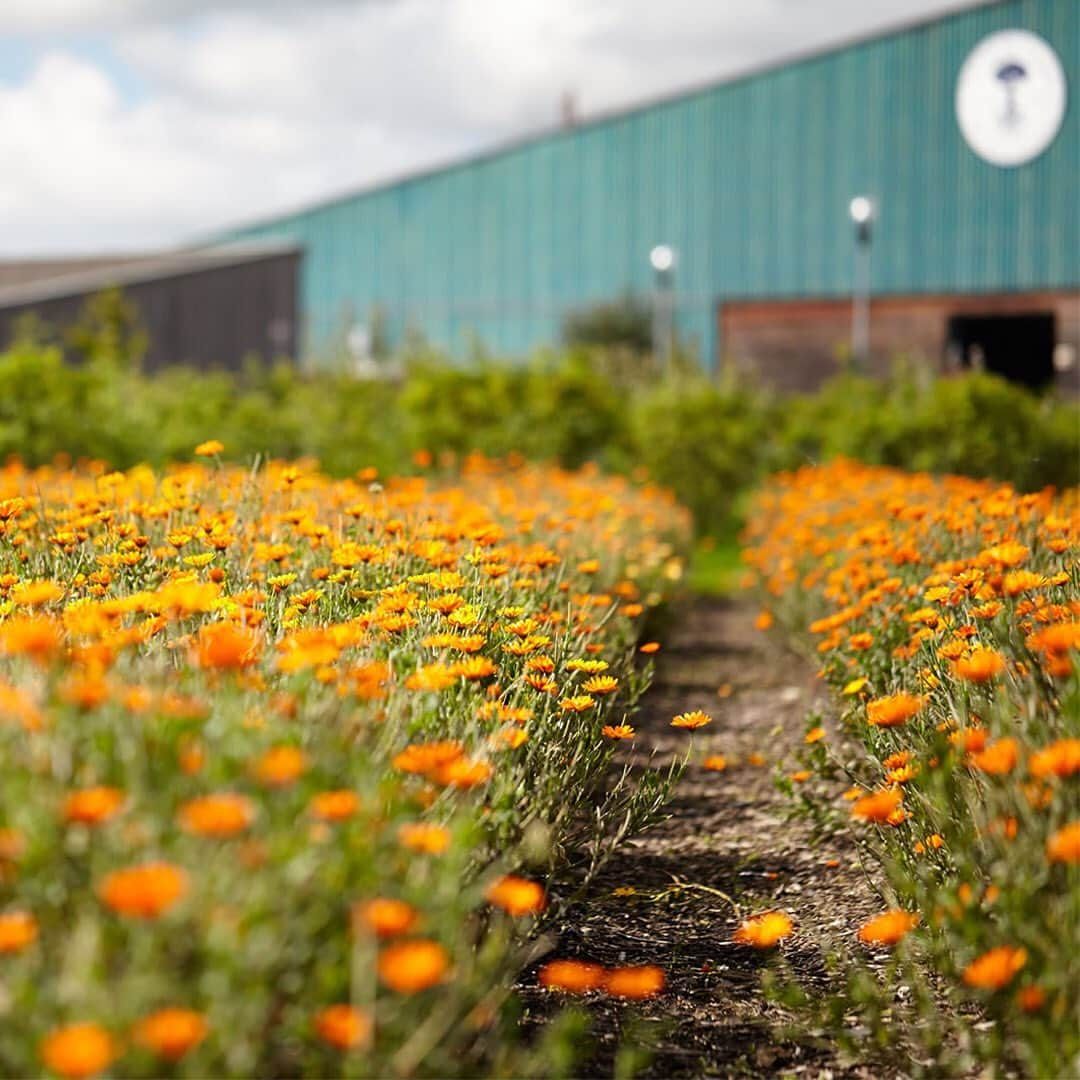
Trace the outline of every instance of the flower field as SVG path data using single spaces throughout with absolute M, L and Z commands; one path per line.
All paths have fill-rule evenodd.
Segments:
M 843 704 L 839 730 L 829 731 L 812 717 L 805 755 L 816 777 L 800 791 L 808 810 L 835 827 L 844 822 L 885 872 L 887 909 L 861 928 L 842 961 L 848 985 L 833 1013 L 838 1023 L 855 1010 L 883 1042 L 895 1007 L 913 1009 L 916 1022 L 905 1031 L 934 1063 L 1013 1065 L 1029 1076 L 1069 1075 L 1079 1059 L 1077 954 L 1080 922 L 1080 576 L 1075 547 L 1080 515 L 1076 493 L 1023 495 L 991 482 L 916 474 L 843 462 L 779 475 L 759 494 L 747 532 L 746 558 L 772 617 L 814 644 L 825 678 Z
M 678 576 L 691 523 L 667 494 L 595 473 L 471 459 L 456 480 L 327 478 L 312 465 L 273 462 L 258 471 L 223 465 L 213 442 L 197 449 L 202 461 L 156 470 L 6 466 L 0 474 L 0 1066 L 2 1075 L 450 1075 L 486 1067 L 525 1070 L 503 1029 L 508 985 L 526 960 L 526 933 L 547 903 L 543 879 L 566 854 L 590 851 L 611 814 L 634 816 L 650 793 L 600 782 L 648 672 L 632 664 L 644 618 Z M 1025 968 L 1053 1004 L 1063 989 L 1031 934 L 1001 940 L 1031 953 Z M 1062 818 L 1057 802 L 1031 809 L 1007 780 L 997 785 L 1027 833 Z M 611 995 L 635 996 L 655 972 L 592 972 Z M 1046 717 L 1060 673 L 1029 679 L 1031 716 Z M 983 708 L 983 727 L 996 737 L 1001 720 Z M 544 969 L 552 986 L 581 973 Z M 1039 863 L 1040 884 L 1062 869 Z

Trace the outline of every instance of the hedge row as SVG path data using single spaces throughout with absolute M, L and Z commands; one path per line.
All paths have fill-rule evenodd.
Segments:
M 753 387 L 717 384 L 695 375 L 646 384 L 600 372 L 585 353 L 540 356 L 525 366 L 486 364 L 463 368 L 429 360 L 413 362 L 400 382 L 369 382 L 338 374 L 308 375 L 282 365 L 234 374 L 175 369 L 150 377 L 99 351 L 81 365 L 66 364 L 58 349 L 29 340 L 0 355 L 0 456 L 16 455 L 29 465 L 50 461 L 57 453 L 104 460 L 116 468 L 181 459 L 204 439 L 220 439 L 231 458 L 315 456 L 329 474 L 348 475 L 368 465 L 390 474 L 410 468 L 417 453 L 428 452 L 436 463 L 472 450 L 503 457 L 512 453 L 576 466 L 590 460 L 616 471 L 646 470 L 694 511 L 701 531 L 727 530 L 739 512 L 740 495 L 772 471 L 843 455 L 871 463 L 1008 480 L 1022 491 L 1077 483 L 1078 437 L 1075 404 L 1037 396 L 987 375 L 923 382 L 903 374 L 885 383 L 845 375 L 811 396 L 780 399 Z

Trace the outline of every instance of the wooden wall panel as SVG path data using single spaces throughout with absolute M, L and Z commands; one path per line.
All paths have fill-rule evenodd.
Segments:
M 723 343 L 723 367 L 759 379 L 764 383 L 789 392 L 812 390 L 844 367 L 850 354 L 851 300 L 818 299 L 781 301 L 731 301 L 719 305 L 719 338 Z M 1080 291 L 1054 291 L 1016 294 L 900 296 L 874 298 L 871 304 L 869 372 L 882 375 L 902 359 L 940 373 L 947 373 L 946 343 L 949 317 L 1044 313 L 1055 315 L 1057 341 L 1080 355 Z M 1058 376 L 1059 382 L 1074 388 L 1079 376 L 1075 366 L 1071 372 Z

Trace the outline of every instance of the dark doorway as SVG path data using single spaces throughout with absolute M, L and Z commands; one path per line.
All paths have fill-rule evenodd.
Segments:
M 1044 386 L 1054 379 L 1053 356 L 1055 341 L 1055 320 L 1052 312 L 1013 315 L 955 316 L 948 319 L 947 354 L 958 357 L 963 367 L 981 369 L 1033 388 Z

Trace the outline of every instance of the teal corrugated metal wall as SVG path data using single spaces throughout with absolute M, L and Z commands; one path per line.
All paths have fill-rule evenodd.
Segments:
M 302 302 L 313 356 L 323 355 L 351 321 L 366 322 L 375 304 L 383 308 L 392 340 L 414 326 L 431 341 L 459 351 L 473 333 L 494 350 L 515 355 L 556 339 L 566 309 L 652 287 L 647 254 L 656 243 L 671 243 L 679 253 L 676 281 L 678 322 L 709 364 L 716 362 L 716 304 L 722 299 L 846 295 L 852 284 L 852 236 L 846 208 L 853 194 L 871 193 L 881 204 L 873 257 L 873 291 L 880 293 L 1012 291 L 1080 286 L 1080 126 L 1076 104 L 1080 5 L 1076 0 L 1014 0 L 990 5 L 526 143 L 449 168 L 229 233 L 229 239 L 287 237 L 305 245 Z M 1027 165 L 1005 170 L 985 163 L 968 149 L 957 128 L 953 103 L 957 73 L 969 50 L 986 34 L 1006 27 L 1032 30 L 1052 43 L 1065 68 L 1071 99 L 1062 130 L 1047 152 Z

